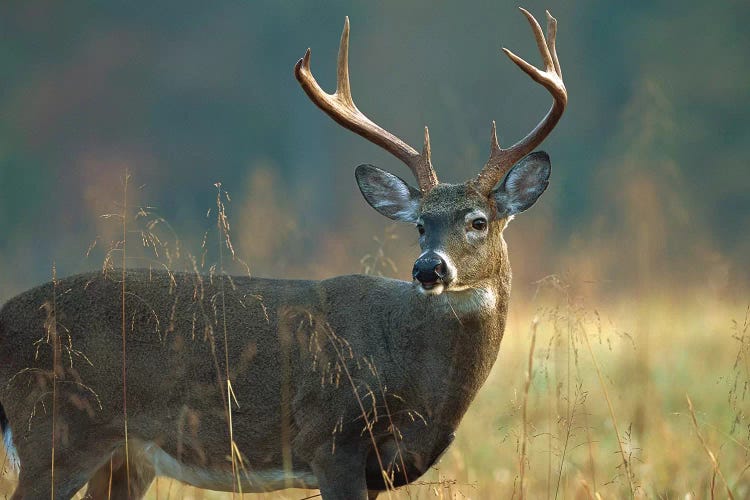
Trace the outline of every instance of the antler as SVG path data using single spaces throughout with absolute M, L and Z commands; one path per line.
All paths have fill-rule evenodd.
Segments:
M 528 135 L 508 149 L 502 149 L 498 142 L 495 122 L 492 123 L 491 142 L 491 152 L 489 160 L 474 182 L 480 192 L 487 193 L 497 184 L 516 162 L 528 154 L 545 139 L 559 121 L 567 104 L 567 92 L 562 79 L 562 74 L 556 51 L 555 42 L 557 27 L 557 20 L 547 11 L 547 34 L 546 41 L 543 31 L 534 17 L 525 9 L 519 8 L 526 17 L 534 33 L 545 67 L 544 71 L 538 69 L 505 48 L 502 49 L 510 59 L 534 80 L 543 86 L 553 95 L 553 104 L 545 117 Z
M 397 137 L 380 127 L 364 115 L 355 105 L 351 94 L 348 65 L 349 29 L 349 19 L 346 17 L 341 39 L 338 57 L 336 91 L 332 94 L 325 93 L 315 79 L 310 69 L 310 58 L 311 52 L 308 48 L 303 58 L 295 64 L 295 76 L 312 102 L 342 126 L 358 134 L 389 152 L 408 166 L 414 174 L 421 190 L 425 193 L 439 183 L 430 160 L 430 147 L 428 130 L 425 126 L 424 148 L 421 154 Z

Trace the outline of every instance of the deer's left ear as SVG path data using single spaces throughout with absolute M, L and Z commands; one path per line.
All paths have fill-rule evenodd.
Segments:
M 532 206 L 548 186 L 551 168 L 549 157 L 546 152 L 533 152 L 522 159 L 508 172 L 500 186 L 493 190 L 490 196 L 494 198 L 497 209 L 496 217 L 505 218 L 523 212 Z

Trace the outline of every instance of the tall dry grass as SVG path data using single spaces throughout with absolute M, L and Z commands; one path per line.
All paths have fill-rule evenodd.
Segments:
M 750 296 L 718 294 L 712 287 L 668 285 L 657 281 L 660 259 L 645 248 L 633 267 L 648 271 L 649 279 L 635 280 L 627 291 L 610 292 L 615 285 L 599 276 L 588 260 L 580 269 L 569 264 L 565 277 L 552 275 L 532 283 L 517 281 L 499 360 L 457 432 L 456 440 L 442 461 L 417 482 L 392 494 L 392 498 L 620 498 L 678 498 L 749 497 L 750 489 Z M 234 255 L 224 203 L 230 200 L 220 188 L 216 212 L 210 213 L 200 249 L 193 255 L 185 250 L 169 225 L 149 208 L 133 208 L 128 222 L 113 230 L 103 218 L 102 234 L 112 234 L 110 246 L 100 244 L 104 270 L 112 270 L 116 254 L 131 240 L 123 260 L 128 266 L 179 268 L 222 275 L 231 271 L 251 272 L 241 259 L 223 260 L 222 247 Z M 389 226 L 381 236 L 367 238 L 369 249 L 359 263 L 347 264 L 371 274 L 398 275 L 400 262 L 408 260 L 415 249 L 396 238 L 398 232 Z M 161 477 L 152 486 L 148 498 L 224 498 L 230 495 L 198 490 Z M 16 479 L 6 469 L 5 455 L 0 453 L 0 495 L 9 496 Z M 249 498 L 299 498 L 316 495 L 314 491 L 291 490 L 274 494 L 242 495 Z M 612 245 L 601 243 L 586 254 L 593 260 L 611 260 Z M 331 236 L 332 260 L 341 256 L 343 238 Z M 641 221 L 631 223 L 647 242 L 651 238 L 649 226 Z M 228 423 L 231 427 L 231 384 L 226 376 Z M 332 261 L 324 261 L 316 273 L 334 274 Z M 138 205 L 124 197 L 122 210 Z M 231 442 L 227 445 L 233 458 L 238 457 Z M 241 245 L 253 245 L 247 235 Z M 217 248 L 211 248 L 213 230 Z M 283 247 L 282 239 L 273 248 Z
M 683 314 L 675 315 L 673 306 L 659 297 L 642 297 L 640 301 L 584 305 L 562 299 L 557 291 L 543 290 L 533 304 L 513 304 L 500 356 L 489 378 L 459 428 L 456 440 L 440 463 L 414 485 L 399 491 L 393 498 L 502 498 L 520 492 L 519 460 L 523 459 L 524 498 L 627 498 L 631 481 L 638 498 L 725 498 L 727 486 L 736 499 L 750 496 L 750 423 L 747 416 L 750 394 L 750 331 L 746 304 L 704 301 L 697 297 L 685 298 Z M 148 498 L 230 498 L 228 494 L 202 491 L 161 477 L 151 488 Z M 646 306 L 652 322 L 651 363 L 644 367 L 639 361 L 638 318 Z M 291 490 L 282 493 L 243 496 L 247 498 L 299 498 L 316 493 Z M 536 343 L 527 393 L 525 387 L 531 341 L 530 326 L 535 319 Z M 8 470 L 0 479 L 0 495 L 9 496 L 15 480 Z M 587 338 L 601 370 L 601 382 L 592 358 L 586 351 Z M 646 379 L 650 387 L 634 386 L 633 380 Z M 648 377 L 634 377 L 634 370 L 646 369 Z M 693 404 L 692 414 L 684 396 L 687 392 Z M 640 431 L 633 429 L 637 418 L 642 419 Z M 613 413 L 609 409 L 604 390 L 609 394 Z M 641 404 L 646 406 L 645 414 L 639 415 Z M 0 465 L 7 462 L 0 451 Z M 715 477 L 719 469 L 725 480 Z M 716 462 L 706 456 L 709 449 Z

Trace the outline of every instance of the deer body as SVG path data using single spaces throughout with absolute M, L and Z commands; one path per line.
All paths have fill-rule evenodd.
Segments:
M 314 103 L 341 124 L 391 152 L 411 168 L 420 186 L 417 190 L 393 174 L 366 164 L 356 169 L 357 183 L 367 202 L 384 216 L 417 225 L 421 252 L 414 265 L 412 282 L 361 275 L 341 276 L 322 281 L 300 281 L 142 270 L 78 275 L 31 290 L 9 301 L 0 312 L 0 420 L 10 452 L 20 458 L 19 484 L 13 498 L 68 498 L 86 484 L 90 498 L 140 498 L 156 475 L 166 475 L 199 487 L 229 491 L 265 491 L 291 487 L 320 488 L 324 500 L 375 497 L 381 491 L 412 482 L 429 469 L 451 442 L 461 420 L 495 362 L 503 334 L 510 292 L 511 273 L 503 232 L 511 218 L 530 207 L 548 186 L 550 165 L 547 153 L 532 152 L 558 121 L 568 100 L 554 46 L 556 23 L 548 14 L 548 39 L 532 16 L 523 10 L 534 31 L 546 68 L 542 72 L 506 50 L 512 60 L 555 97 L 549 113 L 525 138 L 506 150 L 499 147 L 493 123 L 490 160 L 475 179 L 456 185 L 439 183 L 431 164 L 428 130 L 422 154 L 366 118 L 354 105 L 348 82 L 348 18 L 340 44 L 337 93 L 326 95 L 311 76 L 309 50 L 294 70 L 297 78 Z
M 506 309 L 489 307 L 474 289 L 433 298 L 415 292 L 413 283 L 355 274 L 318 282 L 236 277 L 225 283 L 230 376 L 238 404 L 232 409 L 234 438 L 245 459 L 246 473 L 241 473 L 243 491 L 262 491 L 290 486 L 315 488 L 319 486 L 310 464 L 321 450 L 356 448 L 368 470 L 372 470 L 371 489 L 384 488 L 372 444 L 350 384 L 336 367 L 346 364 L 360 394 L 386 465 L 400 463 L 391 424 L 405 436 L 399 443 L 410 480 L 421 476 L 447 446 L 466 409 L 489 372 L 499 349 Z M 129 427 L 131 474 L 139 469 L 171 476 L 199 487 L 229 491 L 237 487 L 228 461 L 229 441 L 223 397 L 217 389 L 217 372 L 224 374 L 222 311 L 215 310 L 210 298 L 220 294 L 219 277 L 197 286 L 196 275 L 141 271 L 127 272 L 127 347 Z M 37 350 L 51 312 L 29 305 L 56 302 L 55 320 L 62 338 L 90 359 L 91 364 L 73 355 L 73 367 L 64 361 L 57 394 L 58 424 L 69 430 L 60 437 L 75 456 L 85 450 L 91 461 L 69 488 L 72 495 L 101 467 L 109 474 L 109 456 L 122 451 L 121 312 L 118 300 L 102 301 L 102 297 L 117 297 L 120 289 L 119 276 L 93 272 L 44 285 L 12 299 L 0 313 L 0 381 L 12 381 L 1 396 L 9 421 L 14 423 L 15 441 L 20 457 L 46 455 L 38 470 L 23 465 L 20 473 L 33 475 L 41 488 L 50 466 L 51 415 L 40 407 L 51 403 L 49 378 L 23 369 L 47 370 L 53 363 L 50 347 Z M 57 450 L 60 477 L 66 477 L 66 447 Z M 415 323 L 412 315 L 396 314 L 406 302 L 424 321 Z M 282 432 L 279 412 L 289 415 L 289 433 Z M 284 465 L 280 450 L 288 445 L 292 463 Z M 507 296 L 508 283 L 489 293 Z M 206 335 L 207 329 L 213 330 L 214 342 Z M 157 326 L 155 317 L 168 319 Z M 24 492 L 33 499 L 37 490 Z M 393 482 L 403 483 L 398 473 Z

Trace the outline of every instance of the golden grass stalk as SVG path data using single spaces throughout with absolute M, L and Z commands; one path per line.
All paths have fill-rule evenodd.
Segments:
M 60 346 L 57 331 L 56 304 L 57 284 L 56 266 L 53 262 L 52 273 L 53 289 L 52 308 L 48 334 L 51 338 L 53 351 L 52 404 L 51 469 L 51 481 L 50 490 L 51 499 L 54 499 L 55 466 L 57 410 L 57 380 L 60 369 Z
M 521 447 L 519 461 L 519 488 L 520 492 L 519 496 L 520 500 L 524 498 L 525 465 L 527 459 L 526 455 L 527 447 L 527 435 L 528 421 L 527 416 L 528 398 L 533 372 L 533 360 L 538 322 L 536 317 L 532 320 L 531 333 L 531 341 L 528 358 L 528 363 L 524 387 L 522 410 L 522 428 Z
M 367 429 L 383 479 L 386 486 L 386 493 L 389 499 L 392 499 L 391 491 L 395 489 L 382 460 L 373 431 L 374 422 L 371 422 L 358 391 L 357 386 L 347 366 L 344 355 L 338 347 L 335 340 L 335 333 L 331 330 L 329 325 L 325 325 L 323 329 L 329 343 L 334 350 L 341 364 L 342 369 L 351 387 Z
M 596 486 L 596 474 L 594 454 L 592 443 L 591 432 L 590 427 L 588 423 L 588 411 L 585 404 L 583 406 L 584 426 L 585 426 L 588 449 L 588 455 L 590 466 L 592 485 L 593 489 L 593 493 L 596 494 L 597 487 Z M 588 483 L 584 482 L 588 489 Z
M 221 183 L 217 182 L 215 186 L 217 190 L 217 230 L 219 265 L 221 276 L 220 284 L 223 337 L 224 343 L 225 381 L 227 385 L 227 405 L 226 409 L 230 446 L 230 456 L 234 481 L 232 493 L 233 499 L 237 492 L 242 496 L 242 486 L 239 468 L 241 464 L 241 456 L 234 440 L 232 414 L 232 400 L 234 395 L 231 383 L 229 369 L 228 336 L 226 314 L 225 285 L 225 274 L 223 256 L 223 244 L 226 244 L 230 251 L 234 254 L 231 244 L 228 221 L 222 199 L 222 192 Z M 234 401 L 239 405 L 235 396 Z
M 127 192 L 130 175 L 126 170 L 124 177 L 122 217 L 122 230 L 123 234 L 122 245 L 122 271 L 121 284 L 122 288 L 121 299 L 122 331 L 122 359 L 123 407 L 124 429 L 125 453 L 126 479 L 128 497 L 131 497 L 130 480 L 129 447 L 128 442 L 127 390 L 126 349 L 126 250 L 127 228 Z
M 110 462 L 108 483 L 107 496 L 108 500 L 111 499 L 112 488 L 113 470 L 113 457 L 114 456 L 110 455 Z
M 626 454 L 624 450 L 614 410 L 595 355 L 590 343 L 587 332 L 583 330 L 583 338 L 585 339 L 586 345 L 594 366 L 600 386 L 607 404 L 612 424 L 616 434 L 619 450 L 626 475 L 627 475 L 631 498 L 635 498 L 635 490 L 629 462 Z
M 700 431 L 692 402 L 688 394 L 685 395 L 687 401 L 692 423 L 698 438 L 712 464 L 713 468 L 714 474 L 719 476 L 719 477 L 724 484 L 729 499 L 734 500 L 734 497 L 730 488 L 720 468 L 715 455 L 709 448 Z

